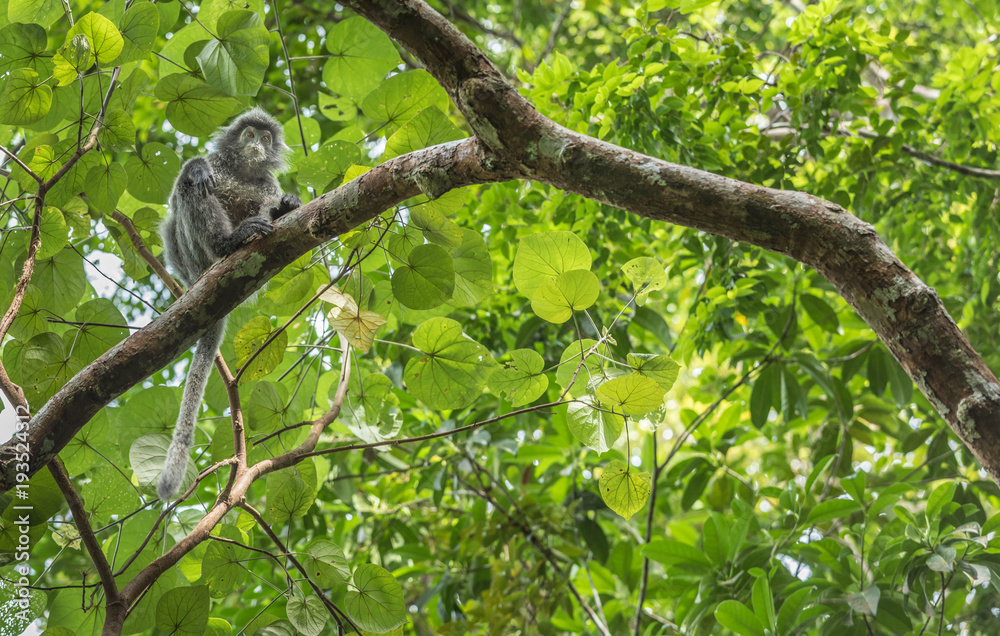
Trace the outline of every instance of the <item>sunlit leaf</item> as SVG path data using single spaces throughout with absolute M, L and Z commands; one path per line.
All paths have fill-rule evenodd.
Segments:
M 664 288 L 666 284 L 666 275 L 663 265 L 654 258 L 642 257 L 630 260 L 622 267 L 622 271 L 632 284 L 636 295 L 636 304 L 644 305 L 650 293 Z
M 607 452 L 619 438 L 624 427 L 625 420 L 622 415 L 611 413 L 606 409 L 599 406 L 592 396 L 584 396 L 568 405 L 567 418 L 567 425 L 571 434 L 579 441 L 600 453 Z
M 485 347 L 465 336 L 459 323 L 451 319 L 438 317 L 428 320 L 417 327 L 413 334 L 413 345 L 424 353 L 410 359 L 404 370 L 404 378 L 411 393 L 430 408 L 439 409 L 461 408 L 469 404 L 480 394 L 496 364 Z
M 520 349 L 511 352 L 512 362 L 494 370 L 489 378 L 488 383 L 490 390 L 498 395 L 504 394 L 513 407 L 519 407 L 534 401 L 543 394 L 548 386 L 548 380 L 543 373 L 544 359 L 536 352 L 529 349 Z
M 622 377 L 612 379 L 602 384 L 597 390 L 596 396 L 604 406 L 629 415 L 643 415 L 660 408 L 663 402 L 664 390 L 655 380 L 636 373 Z
M 668 391 L 672 387 L 678 376 L 680 365 L 667 355 L 643 354 L 630 354 L 626 355 L 628 364 L 638 374 L 652 379 L 657 382 L 664 391 Z
M 571 270 L 548 280 L 537 289 L 532 297 L 531 306 L 535 314 L 551 323 L 560 324 L 570 319 L 574 312 L 586 309 L 595 303 L 601 290 L 597 276 L 588 270 Z
M 519 291 L 528 298 L 533 298 L 536 291 L 552 278 L 572 270 L 589 270 L 592 262 L 589 249 L 575 233 L 564 231 L 532 234 L 522 238 L 519 245 L 514 259 L 513 274 L 514 283 Z
M 599 483 L 600 493 L 602 498 L 608 507 L 627 520 L 645 506 L 650 494 L 652 483 L 651 474 L 629 467 L 619 459 L 610 462 L 603 470 Z

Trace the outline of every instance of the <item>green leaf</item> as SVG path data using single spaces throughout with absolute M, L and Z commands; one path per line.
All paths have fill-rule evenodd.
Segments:
M 185 134 L 202 137 L 210 135 L 223 124 L 240 104 L 236 99 L 228 96 L 220 90 L 189 75 L 178 74 L 164 76 L 157 84 L 154 91 L 157 98 L 169 102 L 166 109 L 166 117 L 173 127 Z
M 85 364 L 91 362 L 129 335 L 129 330 L 125 328 L 126 321 L 113 302 L 104 298 L 97 298 L 81 305 L 75 312 L 76 321 L 83 323 L 73 330 L 69 330 L 63 334 L 64 345 L 73 352 L 73 356 Z M 123 325 L 116 328 L 112 325 Z
M 391 277 L 392 290 L 395 297 L 405 306 L 412 309 L 430 309 L 444 303 L 452 294 L 455 284 L 454 264 L 451 255 L 442 247 L 432 244 L 416 246 L 410 253 L 406 262 L 395 270 Z
M 636 295 L 636 304 L 644 305 L 650 293 L 664 288 L 666 284 L 666 274 L 663 265 L 654 258 L 640 257 L 628 261 L 622 268 L 623 272 L 633 285 Z
M 154 490 L 164 466 L 167 450 L 171 441 L 169 436 L 162 434 L 147 434 L 141 436 L 132 443 L 129 449 L 129 462 L 136 480 L 141 488 L 150 493 Z M 182 487 L 188 487 L 195 477 L 194 469 L 189 462 L 188 473 Z
M 927 560 L 927 567 L 935 572 L 949 573 L 954 570 L 957 552 L 954 547 L 946 545 L 940 545 L 935 548 L 935 552 L 930 555 Z
M 847 595 L 847 603 L 853 610 L 864 615 L 875 616 L 877 611 L 880 598 L 880 589 L 875 585 L 870 585 L 860 592 Z
M 345 610 L 355 623 L 364 630 L 381 633 L 395 629 L 406 622 L 403 592 L 395 578 L 385 569 L 375 564 L 363 564 L 356 569 L 353 578 L 353 586 L 349 588 L 345 597 Z
M 813 589 L 809 587 L 804 587 L 789 594 L 785 599 L 781 606 L 777 616 L 777 634 L 783 634 L 790 633 L 795 626 L 800 622 L 800 615 L 808 596 Z
M 330 30 L 326 40 L 327 49 L 333 55 L 323 68 L 323 80 L 332 92 L 361 100 L 379 85 L 388 72 L 396 68 L 402 62 L 392 42 L 384 32 L 362 17 L 352 16 L 337 23 Z
M 121 196 L 125 191 L 128 181 L 126 170 L 122 165 L 116 162 L 109 162 L 100 164 L 90 169 L 85 177 L 84 189 L 87 196 L 95 207 L 103 213 L 108 214 L 114 211 Z
M 577 397 L 590 392 L 589 386 L 605 379 L 601 369 L 600 355 L 610 356 L 611 352 L 607 345 L 603 345 L 595 350 L 591 351 L 597 343 L 590 339 L 582 339 L 574 342 L 567 346 L 561 355 L 559 364 L 556 370 L 556 380 L 564 389 L 569 388 L 569 395 Z
M 209 616 L 210 599 L 207 585 L 185 586 L 173 588 L 164 593 L 157 605 L 156 612 L 156 624 L 158 628 L 172 634 L 181 635 L 201 636 L 206 628 Z
M 626 376 L 612 379 L 604 383 L 597 389 L 596 396 L 605 406 L 628 415 L 643 415 L 661 408 L 663 403 L 664 391 L 655 380 L 635 373 Z
M 287 522 L 296 521 L 302 518 L 313 504 L 317 490 L 317 478 L 315 462 L 307 460 L 285 469 L 269 474 L 266 480 L 266 497 L 268 512 L 274 526 L 282 526 Z
M 122 65 L 129 62 L 147 59 L 154 46 L 160 24 L 159 13 L 155 4 L 148 2 L 136 2 L 127 10 L 119 21 L 119 26 L 123 41 L 123 48 L 113 65 Z
M 136 131 L 130 115 L 123 110 L 112 110 L 105 114 L 102 126 L 98 134 L 98 138 L 102 147 L 112 151 L 121 151 L 128 150 L 134 144 Z
M 128 192 L 137 199 L 147 203 L 166 203 L 173 186 L 173 182 L 180 170 L 180 162 L 175 152 L 163 144 L 152 142 L 144 145 L 139 152 L 131 154 L 125 164 L 125 170 L 128 176 Z
M 357 116 L 357 107 L 352 99 L 348 97 L 331 96 L 323 92 L 318 93 L 319 110 L 328 120 L 339 122 L 346 122 L 355 120 Z
M 52 71 L 59 86 L 66 86 L 77 80 L 80 75 L 94 63 L 93 52 L 89 40 L 83 34 L 78 34 L 68 39 L 66 43 L 53 58 L 54 67 Z
M 329 140 L 318 149 L 296 163 L 298 171 L 297 178 L 301 184 L 319 189 L 324 188 L 333 182 L 338 184 L 349 167 L 360 159 L 360 149 L 354 144 L 338 140 Z
M 279 427 L 283 422 L 286 401 L 283 396 L 284 386 L 267 381 L 261 381 L 254 384 L 245 403 L 245 415 L 248 426 L 252 430 L 260 432 L 269 432 Z
M 31 23 L 20 24 L 15 22 L 0 29 L 0 76 L 14 69 L 27 68 L 34 71 L 40 76 L 45 77 L 52 73 L 52 63 L 46 50 L 47 44 L 47 38 L 45 30 L 40 25 Z
M 763 625 L 773 632 L 775 628 L 776 619 L 773 596 L 770 587 L 768 579 L 766 575 L 759 575 L 755 581 L 752 590 L 752 604 L 754 612 L 757 617 Z
M 301 150 L 302 142 L 302 135 L 304 132 L 306 145 L 310 147 L 318 143 L 321 139 L 321 131 L 319 123 L 315 119 L 308 117 L 304 117 L 298 118 L 293 116 L 283 124 L 283 128 L 286 144 L 294 150 Z M 302 128 L 301 133 L 299 128 L 300 120 Z
M 460 245 L 451 252 L 455 271 L 455 285 L 451 301 L 453 305 L 461 307 L 474 306 L 493 294 L 493 273 L 492 260 L 486 243 L 481 233 L 464 228 Z
M 237 359 L 237 365 L 241 367 L 248 363 L 251 356 L 276 332 L 267 316 L 258 316 L 246 323 L 235 336 L 233 344 Z M 262 378 L 276 368 L 282 362 L 288 342 L 287 331 L 282 330 L 253 360 L 241 379 L 241 383 Z
M 776 372 L 780 370 L 775 366 L 767 366 L 754 381 L 750 399 L 750 406 L 751 422 L 755 428 L 760 429 L 766 423 L 771 409 L 775 404 L 773 398 L 775 394 L 780 395 L 780 376 Z
M 825 330 L 833 333 L 837 333 L 839 328 L 839 322 L 836 312 L 825 301 L 818 297 L 808 294 L 804 294 L 800 296 L 800 301 L 807 314 L 816 324 Z
M 301 558 L 302 564 L 312 580 L 322 587 L 331 588 L 338 586 L 350 576 L 350 568 L 346 557 L 342 549 L 334 543 L 325 539 L 315 539 L 306 549 L 306 553 Z
M 419 69 L 399 73 L 386 80 L 364 98 L 361 106 L 364 113 L 378 125 L 385 125 L 386 135 L 394 131 L 428 107 L 435 106 L 442 111 L 447 109 L 449 101 L 447 94 L 438 82 L 425 70 Z
M 74 250 L 64 249 L 50 258 L 37 261 L 31 281 L 45 297 L 45 307 L 56 314 L 66 315 L 76 307 L 87 288 L 87 281 L 81 260 Z
M 954 500 L 954 495 L 958 484 L 952 480 L 947 480 L 934 488 L 928 497 L 925 512 L 928 518 L 938 518 L 942 509 Z
M 820 503 L 813 507 L 808 516 L 807 522 L 811 524 L 816 524 L 848 516 L 862 509 L 859 503 L 849 499 L 832 499 Z
M 592 396 L 584 396 L 568 404 L 567 417 L 567 425 L 570 432 L 577 440 L 600 453 L 608 451 L 619 438 L 624 427 L 624 416 L 597 409 L 597 404 Z
M 37 619 L 42 617 L 45 613 L 47 600 L 45 592 L 41 590 L 25 588 L 6 577 L 0 580 L 0 616 L 6 617 L 2 634 L 13 634 L 32 633 L 30 629 L 32 623 Z M 45 636 L 74 636 L 73 631 L 56 632 L 59 628 L 44 631 Z M 30 536 L 26 534 L 21 536 Z
M 250 551 L 228 542 L 209 540 L 201 561 L 202 580 L 209 584 L 210 594 L 213 598 L 224 598 L 243 586 L 247 576 L 247 570 L 244 564 L 251 556 Z M 218 526 L 218 536 L 242 543 L 246 541 L 241 530 L 231 525 L 223 524 Z
M 438 317 L 424 322 L 413 332 L 412 344 L 425 354 L 417 355 L 408 361 L 404 371 L 404 378 L 411 394 L 431 409 L 453 409 L 467 406 L 480 394 L 496 364 L 485 347 L 465 336 L 459 323 L 448 318 Z
M 709 566 L 709 561 L 702 551 L 688 544 L 672 539 L 654 539 L 642 549 L 642 554 L 650 559 L 666 565 L 673 565 L 684 564 L 694 566 Z
M 385 151 L 380 159 L 384 161 L 412 151 L 451 141 L 466 137 L 437 106 L 430 106 L 422 111 L 391 135 L 387 142 Z
M 656 381 L 665 392 L 671 389 L 678 376 L 680 365 L 667 355 L 643 354 L 630 354 L 626 355 L 628 364 L 638 374 Z
M 52 89 L 43 83 L 41 78 L 34 70 L 27 68 L 21 68 L 10 71 L 3 96 L 0 100 L 0 123 L 16 125 L 27 125 L 39 120 L 49 112 L 52 104 Z
M 286 613 L 289 620 L 298 631 L 306 636 L 318 636 L 322 633 L 326 623 L 327 611 L 322 601 L 314 595 L 304 596 L 293 594 L 286 604 Z
M 540 317 L 549 322 L 560 324 L 570 319 L 574 312 L 586 309 L 595 303 L 600 293 L 600 285 L 596 276 L 591 271 L 579 269 L 568 271 L 550 279 L 535 291 L 531 301 L 532 310 Z
M 625 463 L 619 460 L 613 460 L 605 467 L 600 478 L 599 486 L 602 499 L 612 510 L 627 520 L 634 514 L 645 506 L 650 494 L 652 483 L 651 474 L 629 468 Z
M 250 10 L 233 10 L 225 13 L 218 19 L 216 37 L 209 42 L 196 58 L 208 83 L 219 88 L 228 95 L 257 95 L 269 63 L 268 47 L 269 37 L 260 15 Z
M 566 231 L 558 231 L 535 234 L 523 237 L 520 241 L 514 260 L 513 271 L 513 279 L 518 291 L 530 299 L 534 297 L 535 292 L 551 279 L 563 273 L 573 270 L 589 270 L 592 262 L 589 249 L 576 234 Z
M 124 44 L 122 36 L 113 22 L 104 16 L 97 13 L 91 12 L 79 19 L 67 34 L 65 42 L 69 43 L 74 36 L 81 34 L 85 36 L 90 43 L 91 49 L 99 64 L 107 64 L 117 58 L 122 51 Z
M 519 349 L 511 352 L 512 362 L 493 371 L 488 380 L 488 385 L 491 391 L 497 395 L 506 394 L 506 399 L 516 408 L 534 401 L 544 393 L 548 386 L 548 380 L 543 371 L 544 367 L 544 360 L 536 351 L 528 349 Z
M 716 607 L 714 614 L 717 622 L 740 636 L 765 636 L 764 627 L 752 611 L 740 602 L 733 600 L 724 600 Z
M 10 0 L 7 6 L 7 18 L 14 23 L 35 23 L 47 29 L 51 24 L 64 15 L 64 11 L 60 0 Z
M 609 544 L 607 536 L 601 526 L 598 522 L 586 517 L 578 518 L 577 527 L 593 557 L 598 563 L 605 563 L 609 555 Z
M 69 235 L 69 231 L 62 214 L 57 208 L 47 207 L 42 210 L 40 221 L 40 231 L 41 244 L 35 258 L 43 259 L 50 258 L 66 247 Z
M 437 244 L 449 249 L 456 248 L 463 242 L 463 229 L 439 212 L 425 207 L 416 207 L 411 210 L 411 218 L 410 225 L 422 232 L 427 241 Z
M 19 370 L 21 385 L 29 404 L 43 404 L 72 377 L 82 369 L 82 364 L 67 352 L 58 336 L 52 333 L 42 333 L 32 338 L 21 350 Z

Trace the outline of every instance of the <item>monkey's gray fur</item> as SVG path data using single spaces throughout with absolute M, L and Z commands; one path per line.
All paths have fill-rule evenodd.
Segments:
M 167 262 L 186 285 L 191 286 L 203 272 L 214 263 L 255 238 L 273 233 L 272 221 L 302 205 L 297 196 L 282 193 L 275 174 L 286 169 L 285 158 L 288 152 L 279 123 L 262 109 L 254 108 L 241 115 L 230 125 L 221 129 L 213 139 L 215 152 L 187 161 L 182 168 L 169 198 L 169 216 L 160 229 Z M 225 331 L 225 318 L 211 326 L 199 340 L 189 370 L 177 423 L 157 490 L 160 499 L 170 500 L 177 494 L 186 473 L 189 452 L 194 440 L 195 424 L 212 365 Z

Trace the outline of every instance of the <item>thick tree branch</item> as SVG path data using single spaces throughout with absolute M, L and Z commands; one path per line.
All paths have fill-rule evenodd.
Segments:
M 478 49 L 444 18 L 420 0 L 346 0 L 346 4 L 376 24 L 424 63 L 428 71 L 444 86 L 484 145 L 528 177 L 639 215 L 701 230 L 784 254 L 810 266 L 828 279 L 883 341 L 931 403 L 994 478 L 1000 482 L 1000 384 L 947 313 L 936 292 L 917 277 L 885 245 L 872 226 L 851 215 L 840 206 L 808 194 L 761 187 L 656 159 L 569 130 L 538 114 Z

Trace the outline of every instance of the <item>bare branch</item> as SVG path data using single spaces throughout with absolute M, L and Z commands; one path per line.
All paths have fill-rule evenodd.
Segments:
M 72 483 L 60 460 L 56 459 L 49 463 L 48 467 L 57 485 L 62 492 L 68 504 L 83 544 L 96 568 L 106 597 L 107 606 L 117 605 L 122 606 L 118 589 L 108 561 L 98 541 L 90 524 L 83 502 Z

